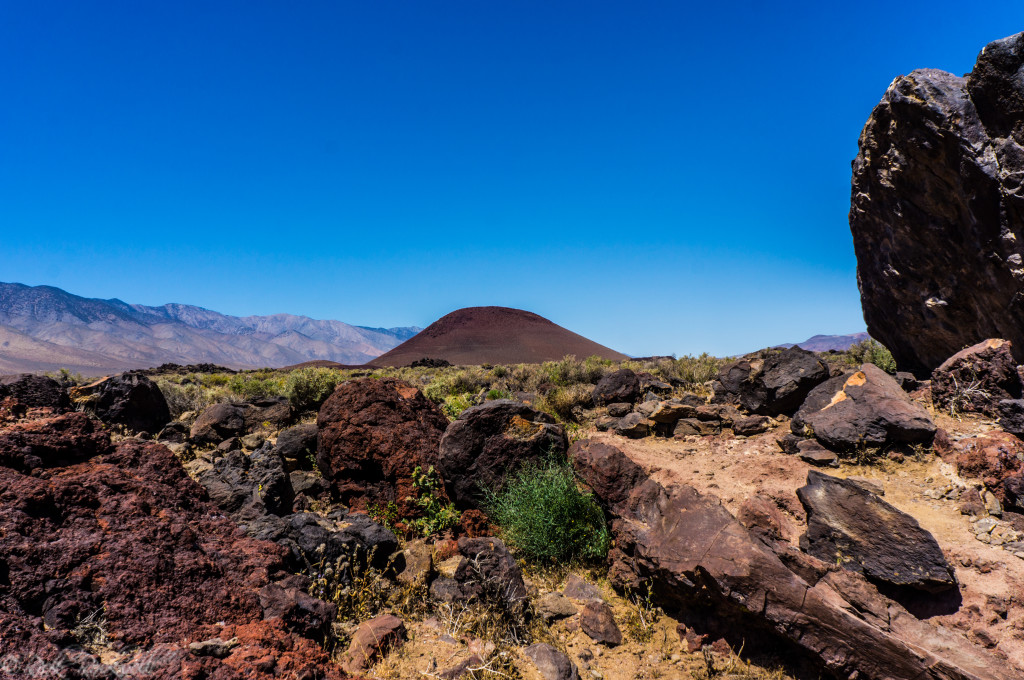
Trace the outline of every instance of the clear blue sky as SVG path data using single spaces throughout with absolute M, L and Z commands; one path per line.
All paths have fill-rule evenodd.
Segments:
M 0 2 L 0 281 L 55 285 L 80 295 L 154 304 L 179 301 L 238 315 L 288 312 L 373 326 L 423 325 L 458 307 L 492 304 L 526 308 L 607 345 L 632 354 L 709 352 L 726 355 L 819 334 L 863 330 L 848 223 L 850 166 L 860 129 L 893 77 L 921 66 L 968 72 L 983 44 L 1024 29 L 1024 5 L 1018 1 L 964 2 L 501 2 L 497 0 L 144 2 L 106 0 L 99 2 Z

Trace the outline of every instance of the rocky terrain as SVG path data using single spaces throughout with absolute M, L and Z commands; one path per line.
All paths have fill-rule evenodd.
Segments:
M 155 307 L 128 304 L 121 301 L 82 298 L 53 287 L 0 283 L 0 372 L 69 370 L 93 376 L 173 362 L 185 364 L 206 362 L 241 368 L 290 365 L 312 360 L 325 360 L 360 365 L 412 337 L 419 328 L 370 328 L 285 314 L 266 316 L 235 317 L 188 305 L 172 304 Z
M 557 325 L 535 314 L 521 310 L 499 307 L 477 307 L 457 310 L 443 317 L 401 345 L 370 361 L 368 365 L 377 367 L 392 366 L 405 366 L 424 358 L 446 361 L 455 365 L 472 365 L 484 363 L 536 363 L 560 359 L 568 354 L 580 357 L 596 356 L 607 359 L 620 360 L 627 359 L 626 355 L 603 346 Z

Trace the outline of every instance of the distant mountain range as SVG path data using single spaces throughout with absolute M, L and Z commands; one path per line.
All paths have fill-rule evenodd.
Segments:
M 847 349 L 851 346 L 866 340 L 870 337 L 867 332 L 861 332 L 857 333 L 844 335 L 816 335 L 800 343 L 786 343 L 779 346 L 788 348 L 795 345 L 809 351 L 822 352 L 833 350 L 839 351 L 843 351 Z
M 155 307 L 125 303 L 117 299 L 107 300 L 84 298 L 51 286 L 30 286 L 14 283 L 0 283 L 0 373 L 65 369 L 93 375 L 154 366 L 169 362 L 184 364 L 207 362 L 238 368 L 276 367 L 318 360 L 362 365 L 416 335 L 419 327 L 372 328 L 287 314 L 239 317 L 227 315 L 194 306 L 173 303 Z

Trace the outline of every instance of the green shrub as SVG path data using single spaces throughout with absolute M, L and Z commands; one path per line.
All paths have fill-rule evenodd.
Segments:
M 291 402 L 294 408 L 300 411 L 317 411 L 342 380 L 341 374 L 337 371 L 332 369 L 319 367 L 311 367 L 292 371 L 285 380 L 284 392 Z
M 468 395 L 463 394 L 446 397 L 441 404 L 441 409 L 443 413 L 451 419 L 455 419 L 464 411 L 472 405 Z
M 438 493 L 441 487 L 441 481 L 433 466 L 429 466 L 425 473 L 420 466 L 416 466 L 412 474 L 412 483 L 416 491 L 415 503 L 423 513 L 422 517 L 410 521 L 410 527 L 423 538 L 440 533 L 457 525 L 461 518 L 461 513 L 455 509 L 453 505 L 445 501 Z
M 849 364 L 855 366 L 865 363 L 871 363 L 888 373 L 893 374 L 897 371 L 896 363 L 890 351 L 880 343 L 873 339 L 869 338 L 861 342 L 853 345 L 844 353 L 844 361 Z
M 721 359 L 705 353 L 695 357 L 690 355 L 684 356 L 675 361 L 675 367 L 676 377 L 685 384 L 691 386 L 699 386 L 717 377 L 721 367 L 727 363 L 730 359 Z
M 590 494 L 582 492 L 577 484 L 574 472 L 568 462 L 552 457 L 541 464 L 528 463 L 509 479 L 503 488 L 496 492 L 485 490 L 485 507 L 492 520 L 500 527 L 503 539 L 525 557 L 534 561 L 551 563 L 593 560 L 603 558 L 610 547 L 610 535 L 601 509 Z
M 563 422 L 570 423 L 579 422 L 582 416 L 583 410 L 593 406 L 592 394 L 593 386 L 586 384 L 575 384 L 567 387 L 556 387 L 546 393 L 536 406 L 540 410 L 547 412 Z
M 498 388 L 493 388 L 487 392 L 486 397 L 487 400 L 513 399 L 513 395 L 510 391 Z
M 283 396 L 285 387 L 283 377 L 274 373 L 264 372 L 255 372 L 251 373 L 240 373 L 232 376 L 228 383 L 228 387 L 231 392 L 245 400 L 257 399 L 275 396 Z

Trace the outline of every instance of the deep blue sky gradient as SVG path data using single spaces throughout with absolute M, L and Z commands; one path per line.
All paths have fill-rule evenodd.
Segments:
M 55 285 L 81 295 L 152 304 L 183 302 L 238 315 L 288 312 L 373 326 L 424 325 L 461 306 L 494 304 L 526 308 L 593 339 L 631 354 L 736 353 L 812 335 L 863 330 L 848 224 L 850 164 L 865 120 L 893 78 L 921 66 L 968 72 L 983 44 L 1024 29 L 1024 5 L 1017 1 L 963 2 L 682 2 L 314 1 L 108 2 L 0 2 L 0 280 Z

